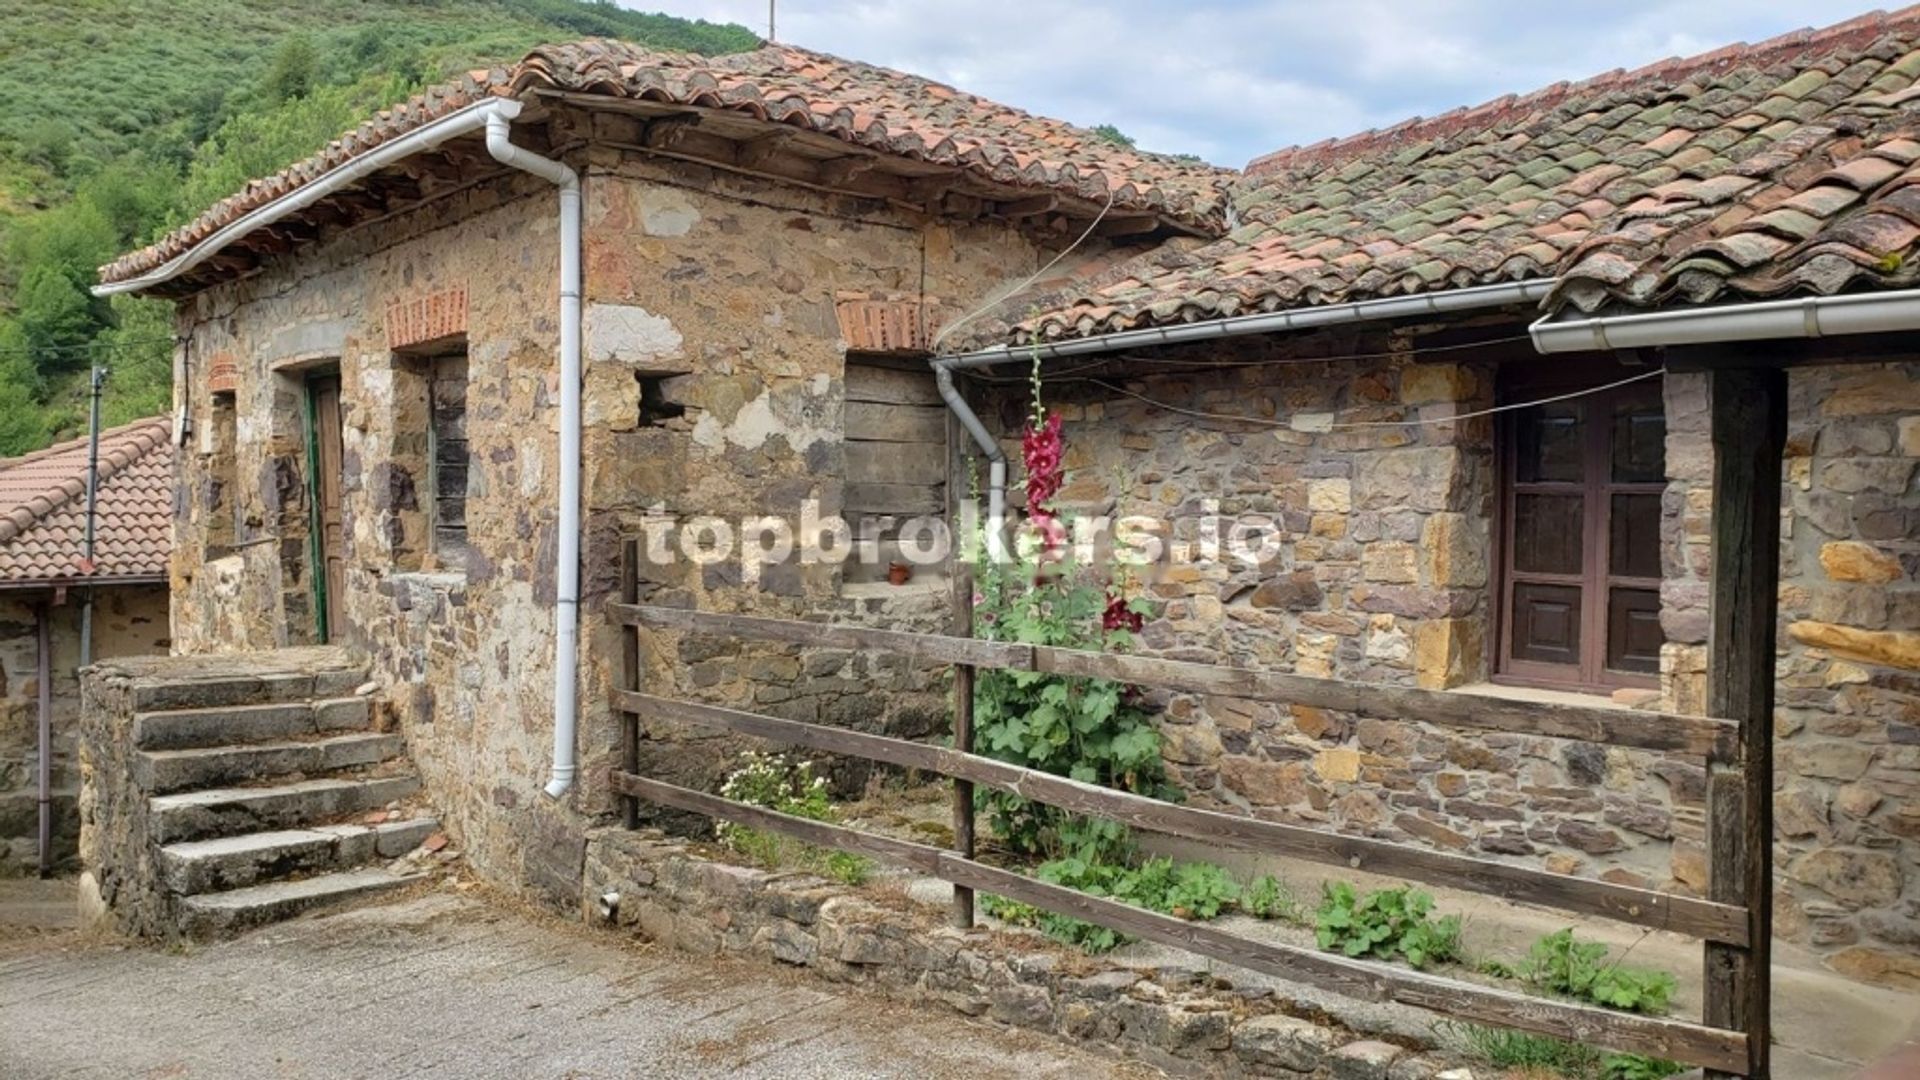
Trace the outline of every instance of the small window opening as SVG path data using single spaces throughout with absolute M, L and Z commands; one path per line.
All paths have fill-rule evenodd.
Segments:
M 467 504 L 469 488 L 469 452 L 466 401 L 468 378 L 468 358 L 463 352 L 432 358 L 428 384 L 430 477 L 433 549 L 449 562 L 457 562 L 466 550 L 468 539 Z
M 669 420 L 680 418 L 685 414 L 686 408 L 684 404 L 669 399 L 665 385 L 668 380 L 679 377 L 674 375 L 650 375 L 636 373 L 640 390 L 638 422 L 640 427 L 658 426 Z

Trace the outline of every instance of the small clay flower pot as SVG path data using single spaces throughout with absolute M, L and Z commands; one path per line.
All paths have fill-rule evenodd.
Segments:
M 912 576 L 912 565 L 900 562 L 891 562 L 888 567 L 888 580 L 891 585 L 898 586 L 906 584 Z

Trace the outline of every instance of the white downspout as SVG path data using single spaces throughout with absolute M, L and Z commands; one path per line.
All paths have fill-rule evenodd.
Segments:
M 554 745 L 551 778 L 544 791 L 556 799 L 572 788 L 576 774 L 579 582 L 581 517 L 580 503 L 582 422 L 581 295 L 582 214 L 579 177 L 575 171 L 561 163 L 514 146 L 510 141 L 510 117 L 492 112 L 486 121 L 486 145 L 491 156 L 505 165 L 534 174 L 557 185 L 560 209 L 560 441 L 554 671 Z
M 1007 480 L 1007 464 L 1004 453 L 967 402 L 954 382 L 951 365 L 935 358 L 932 363 L 938 390 L 945 403 L 988 459 L 988 508 L 984 557 L 996 565 L 1003 561 L 1004 543 L 1005 491 Z

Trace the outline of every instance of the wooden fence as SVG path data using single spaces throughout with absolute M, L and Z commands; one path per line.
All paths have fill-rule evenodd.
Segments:
M 1753 1029 L 1631 1014 L 1491 987 L 1302 947 L 1259 941 L 1022 876 L 973 859 L 973 786 L 978 785 L 1140 829 L 1248 852 L 1288 857 L 1441 885 L 1689 935 L 1708 942 L 1709 979 L 1716 950 L 1743 957 L 1754 948 L 1752 904 L 1768 897 L 1716 888 L 1707 900 L 1605 882 L 1419 847 L 1173 804 L 996 761 L 970 752 L 973 672 L 983 668 L 1094 677 L 1174 690 L 1305 705 L 1458 729 L 1524 734 L 1699 756 L 1714 766 L 1736 763 L 1743 749 L 1743 726 L 1724 720 L 1573 705 L 1528 703 L 1460 693 L 1378 686 L 1229 667 L 938 635 L 639 605 L 630 568 L 621 601 L 609 605 L 609 618 L 624 627 L 625 682 L 613 701 L 623 720 L 622 769 L 612 779 L 631 825 L 640 800 L 792 836 L 816 846 L 857 853 L 952 882 L 957 920 L 972 925 L 972 890 L 983 890 L 1256 971 L 1362 998 L 1414 1005 L 1462 1020 L 1535 1032 L 1707 1067 L 1719 1075 L 1765 1075 L 1754 1063 Z M 640 687 L 640 629 L 863 651 L 955 666 L 957 694 L 953 748 L 651 695 Z M 852 756 L 945 776 L 954 782 L 954 848 L 949 850 L 794 817 L 637 775 L 638 745 L 645 719 L 700 725 L 821 752 Z M 1710 784 L 1709 832 L 1743 836 L 1742 801 Z M 957 627 L 966 629 L 971 589 L 963 580 L 955 591 Z

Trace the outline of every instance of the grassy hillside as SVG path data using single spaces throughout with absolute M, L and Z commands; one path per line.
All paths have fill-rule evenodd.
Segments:
M 664 48 L 720 53 L 755 47 L 757 40 L 742 28 L 633 12 L 593 0 L 9 0 L 0 11 L 0 166 L 0 457 L 76 433 L 84 418 L 85 370 L 95 361 L 111 367 L 105 410 L 111 423 L 166 409 L 171 319 L 165 305 L 119 298 L 107 303 L 88 296 L 96 265 L 150 240 L 256 177 L 305 156 L 370 113 L 458 70 L 516 59 L 534 44 L 587 36 L 618 37 Z

